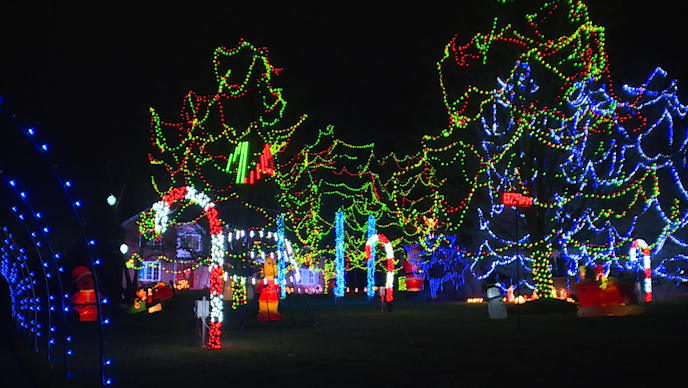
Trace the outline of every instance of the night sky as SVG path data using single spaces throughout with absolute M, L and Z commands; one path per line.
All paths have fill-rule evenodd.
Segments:
M 82 194 L 86 202 L 95 201 L 94 210 L 105 206 L 107 193 L 120 194 L 125 180 L 120 217 L 127 218 L 157 200 L 150 183 L 150 170 L 146 153 L 151 149 L 148 107 L 154 107 L 165 121 L 177 121 L 184 95 L 191 89 L 202 95 L 216 91 L 212 60 L 216 46 L 234 47 L 241 37 L 254 45 L 268 47 L 271 64 L 285 69 L 272 84 L 283 88 L 289 115 L 309 114 L 305 128 L 313 131 L 333 123 L 338 137 L 357 145 L 374 141 L 379 147 L 378 156 L 393 150 L 414 149 L 424 133 L 437 133 L 447 124 L 435 67 L 447 42 L 456 34 L 460 43 L 467 43 L 476 32 L 490 32 L 494 3 L 478 0 L 466 5 L 428 4 L 409 6 L 394 3 L 379 5 L 344 3 L 314 5 L 310 3 L 224 2 L 220 5 L 153 6 L 148 4 L 126 7 L 117 1 L 79 6 L 58 2 L 5 5 L 0 9 L 0 94 L 3 110 L 14 115 L 22 126 L 35 128 L 42 140 L 50 144 L 50 160 L 59 164 L 59 173 L 86 188 Z M 607 27 L 607 45 L 615 86 L 642 83 L 656 66 L 664 67 L 672 78 L 686 79 L 685 16 L 679 1 L 602 1 L 587 2 L 593 23 Z M 678 93 L 687 102 L 685 87 Z M 1 131 L 15 130 L 3 123 Z

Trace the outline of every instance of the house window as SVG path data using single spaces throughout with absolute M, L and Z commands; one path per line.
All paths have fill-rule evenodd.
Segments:
M 307 269 L 300 269 L 300 274 L 301 278 L 300 282 L 297 282 L 297 284 L 308 285 L 314 285 L 319 284 L 319 274 L 318 272 Z
M 178 244 L 178 249 L 188 250 L 190 251 L 201 252 L 201 235 L 197 234 L 183 234 L 178 237 L 177 246 Z
M 147 239 L 141 235 L 139 233 L 139 247 L 147 246 L 148 247 L 161 247 L 162 245 L 162 239 Z
M 143 261 L 141 269 L 139 273 L 139 281 L 160 281 L 161 269 L 161 263 L 158 261 Z

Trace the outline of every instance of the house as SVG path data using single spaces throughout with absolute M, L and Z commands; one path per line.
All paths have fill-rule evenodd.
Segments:
M 121 223 L 124 230 L 124 243 L 130 248 L 124 257 L 127 263 L 122 279 L 123 288 L 130 282 L 134 282 L 138 270 L 137 288 L 156 282 L 163 282 L 167 284 L 188 284 L 189 289 L 202 289 L 209 288 L 208 260 L 210 249 L 210 236 L 207 230 L 200 225 L 192 223 L 180 228 L 169 228 L 159 241 L 149 240 L 139 234 L 138 222 L 143 211 Z M 256 257 L 256 261 L 261 262 L 260 255 L 273 253 L 277 234 L 270 232 L 257 232 L 234 230 L 228 238 L 226 248 L 229 253 L 225 259 L 228 275 L 243 274 L 253 279 L 248 280 L 254 285 L 260 280 L 259 267 L 249 264 L 242 264 L 247 256 Z M 323 275 L 318 269 L 298 268 L 298 274 L 294 271 L 289 271 L 286 275 L 286 289 L 287 293 L 306 294 L 323 294 L 325 283 Z
M 138 223 L 142 212 L 122 222 L 122 226 L 124 230 L 124 242 L 128 247 L 125 259 L 127 264 L 122 277 L 122 284 L 125 289 L 129 283 L 136 282 L 136 288 L 157 282 L 163 282 L 167 284 L 188 285 L 188 289 L 202 289 L 209 288 L 209 275 L 207 261 L 210 244 L 209 233 L 196 223 L 176 229 L 168 229 L 159 241 L 149 240 L 139 234 Z
M 286 281 L 288 293 L 307 294 L 322 294 L 324 291 L 324 285 L 325 283 L 323 274 L 319 271 L 307 268 L 298 268 L 298 276 L 297 278 L 295 271 L 290 271 L 287 277 L 288 280 Z

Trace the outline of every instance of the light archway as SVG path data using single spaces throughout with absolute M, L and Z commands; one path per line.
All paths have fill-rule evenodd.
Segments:
M 208 349 L 221 349 L 220 337 L 222 328 L 223 316 L 224 259 L 225 254 L 222 225 L 214 202 L 204 193 L 198 192 L 195 188 L 187 186 L 172 189 L 163 196 L 162 200 L 155 203 L 152 208 L 155 212 L 155 236 L 161 236 L 167 229 L 170 207 L 179 201 L 186 201 L 201 206 L 209 222 L 211 237 L 211 260 L 209 265 L 210 279 L 210 315 L 211 319 L 208 344 Z
M 384 246 L 387 260 L 386 265 L 387 273 L 385 287 L 385 299 L 388 303 L 393 301 L 394 266 L 394 255 L 393 248 L 388 238 L 382 234 L 374 234 L 368 238 L 365 248 L 366 252 L 366 258 L 370 261 L 372 254 L 372 250 L 376 243 L 381 242 Z

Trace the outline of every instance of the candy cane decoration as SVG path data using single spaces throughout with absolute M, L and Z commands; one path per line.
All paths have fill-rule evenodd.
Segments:
M 220 339 L 223 317 L 223 302 L 222 298 L 224 282 L 224 257 L 225 253 L 222 227 L 215 205 L 205 193 L 199 192 L 194 187 L 181 187 L 172 189 L 168 194 L 164 195 L 162 200 L 152 206 L 155 212 L 155 231 L 158 236 L 166 231 L 170 206 L 181 200 L 186 200 L 202 207 L 209 222 L 211 237 L 211 261 L 209 266 L 210 278 L 210 312 L 211 320 L 208 345 L 209 349 L 221 349 Z
M 650 256 L 650 249 L 647 243 L 642 239 L 637 239 L 632 242 L 631 247 L 629 254 L 631 262 L 635 262 L 637 259 L 637 251 L 638 249 L 642 250 L 643 256 L 643 267 L 645 274 L 644 282 L 645 302 L 649 303 L 652 299 L 651 267 Z
M 366 251 L 366 258 L 370 260 L 373 248 L 378 241 L 384 244 L 387 260 L 387 274 L 385 288 L 385 298 L 387 302 L 392 302 L 393 298 L 394 263 L 394 255 L 392 246 L 387 237 L 381 234 L 374 234 L 368 238 L 365 249 Z

